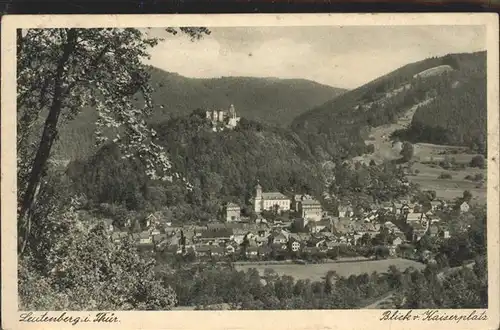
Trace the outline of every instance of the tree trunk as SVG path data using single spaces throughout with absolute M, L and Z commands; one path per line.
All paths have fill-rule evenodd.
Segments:
M 75 45 L 77 36 L 76 30 L 68 28 L 66 36 L 66 42 L 63 46 L 63 52 L 58 62 L 54 85 L 54 95 L 50 109 L 44 125 L 42 136 L 39 145 L 32 167 L 27 186 L 22 199 L 18 221 L 21 221 L 24 226 L 24 233 L 20 248 L 22 254 L 25 249 L 29 235 L 31 224 L 30 210 L 31 210 L 35 200 L 37 189 L 41 181 L 53 144 L 57 137 L 57 126 L 60 114 L 63 107 L 63 100 L 66 89 L 64 86 L 66 69 L 65 68 Z

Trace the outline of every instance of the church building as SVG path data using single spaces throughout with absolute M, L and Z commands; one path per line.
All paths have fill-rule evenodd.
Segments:
M 258 183 L 255 189 L 254 206 L 254 211 L 257 213 L 263 212 L 261 211 L 266 210 L 273 211 L 277 204 L 279 207 L 279 211 L 281 212 L 290 210 L 291 203 L 290 198 L 286 196 L 279 192 L 262 192 L 262 187 Z

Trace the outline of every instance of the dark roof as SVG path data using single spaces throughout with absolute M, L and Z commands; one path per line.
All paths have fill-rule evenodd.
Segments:
M 212 246 L 210 249 L 211 252 L 214 253 L 218 253 L 222 254 L 224 251 L 225 250 L 221 247 L 216 246 Z
M 154 235 L 153 237 L 153 241 L 156 242 L 160 242 L 164 240 L 166 240 L 167 236 L 164 234 L 157 234 L 159 235 Z
M 233 231 L 232 229 L 224 228 L 225 229 L 221 229 L 213 231 L 206 231 L 202 233 L 201 237 L 204 238 L 216 238 L 229 237 L 233 235 Z
M 211 251 L 211 247 L 207 245 L 199 245 L 201 246 L 196 246 L 195 250 L 198 252 L 207 252 Z
M 262 198 L 265 199 L 269 199 L 274 200 L 279 199 L 284 200 L 289 199 L 288 197 L 279 192 L 265 192 L 263 193 L 262 194 Z
M 273 243 L 272 245 L 271 243 L 271 248 L 275 249 L 279 249 L 278 250 L 283 248 L 284 244 L 278 243 Z
M 207 225 L 207 229 L 210 230 L 216 230 L 225 229 L 227 228 L 226 224 L 222 223 L 210 223 L 208 224 Z
M 321 203 L 319 201 L 312 199 L 306 199 L 308 200 L 304 200 L 300 203 L 303 205 L 314 205 L 321 206 Z
M 240 206 L 234 203 L 228 203 L 226 206 L 226 208 L 240 208 Z

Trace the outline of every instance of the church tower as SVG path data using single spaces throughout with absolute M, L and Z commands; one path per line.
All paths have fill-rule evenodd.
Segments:
M 232 105 L 231 103 L 230 108 L 229 110 L 230 118 L 235 119 L 236 119 L 236 112 L 233 104 Z
M 255 188 L 254 208 L 254 210 L 256 213 L 260 213 L 261 212 L 262 202 L 262 188 L 258 182 Z

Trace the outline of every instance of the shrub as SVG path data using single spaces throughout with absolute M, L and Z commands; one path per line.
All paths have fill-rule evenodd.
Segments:
M 485 160 L 483 156 L 482 155 L 478 155 L 474 157 L 473 157 L 470 163 L 470 166 L 473 167 L 484 168 L 485 166 Z
M 443 173 L 445 172 L 441 173 L 438 177 L 438 179 L 452 179 L 452 175 L 448 173 Z

